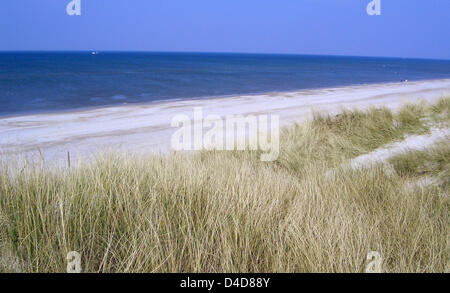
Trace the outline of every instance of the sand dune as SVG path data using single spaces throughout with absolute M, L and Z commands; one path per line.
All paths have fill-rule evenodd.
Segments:
M 285 125 L 311 117 L 312 111 L 327 111 L 335 114 L 344 108 L 375 106 L 385 105 L 391 108 L 395 108 L 407 101 L 415 101 L 421 99 L 432 101 L 450 93 L 450 79 L 443 80 L 423 81 L 405 83 L 393 83 L 353 86 L 282 93 L 270 93 L 263 95 L 252 95 L 221 98 L 178 101 L 141 105 L 130 105 L 64 113 L 40 114 L 0 118 L 0 149 L 4 160 L 13 155 L 18 155 L 32 158 L 43 155 L 46 160 L 66 160 L 68 151 L 75 158 L 90 155 L 101 149 L 110 148 L 136 152 L 157 152 L 170 150 L 170 136 L 176 129 L 170 127 L 171 118 L 177 114 L 193 115 L 193 107 L 203 106 L 204 115 L 213 114 L 224 116 L 228 114 L 239 114 L 243 115 L 264 113 L 280 115 L 281 124 Z
M 378 163 L 386 163 L 389 159 L 408 151 L 420 151 L 428 148 L 440 141 L 448 140 L 450 136 L 450 129 L 431 128 L 431 134 L 421 135 L 415 135 L 407 137 L 404 141 L 399 141 L 378 149 L 368 154 L 362 155 L 351 160 L 349 165 L 354 169 L 370 167 Z

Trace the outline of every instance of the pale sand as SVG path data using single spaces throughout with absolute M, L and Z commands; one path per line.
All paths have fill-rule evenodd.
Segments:
M 450 141 L 450 129 L 431 128 L 431 134 L 408 136 L 405 140 L 393 143 L 378 149 L 370 153 L 352 159 L 349 166 L 355 169 L 365 168 L 380 163 L 387 163 L 389 159 L 408 151 L 419 151 L 427 149 L 440 141 Z
M 441 97 L 450 94 L 450 79 L 440 80 L 354 86 L 312 90 L 284 93 L 273 93 L 222 98 L 176 101 L 142 105 L 128 105 L 65 113 L 40 114 L 5 118 L 0 118 L 0 145 L 1 159 L 8 160 L 13 155 L 30 158 L 35 158 L 43 155 L 46 161 L 65 160 L 69 151 L 72 158 L 84 158 L 104 149 L 117 149 L 134 152 L 158 152 L 170 150 L 170 137 L 176 129 L 170 127 L 171 120 L 177 114 L 184 114 L 193 117 L 193 107 L 202 106 L 204 115 L 215 114 L 224 117 L 228 114 L 275 114 L 280 115 L 281 124 L 284 125 L 310 118 L 313 111 L 326 111 L 336 115 L 342 108 L 364 108 L 370 106 L 387 106 L 394 109 L 408 101 L 412 102 L 422 99 L 432 102 Z

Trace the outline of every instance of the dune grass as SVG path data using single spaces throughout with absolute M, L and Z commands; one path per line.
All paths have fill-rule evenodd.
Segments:
M 429 149 L 421 151 L 410 151 L 400 155 L 393 157 L 390 161 L 397 173 L 405 177 L 418 178 L 425 176 L 431 176 L 440 180 L 447 188 L 450 187 L 450 149 L 448 141 L 441 141 Z
M 333 176 L 325 176 L 327 171 L 347 160 L 412 133 L 423 133 L 429 130 L 423 118 L 441 110 L 449 99 L 445 99 L 433 107 L 424 104 L 404 106 L 397 114 L 385 108 L 363 111 L 346 111 L 336 117 L 316 115 L 311 122 L 285 129 L 281 138 L 280 158 L 274 162 L 260 162 L 258 152 L 246 151 L 225 152 L 213 151 L 189 155 L 175 153 L 164 156 L 125 156 L 118 154 L 104 154 L 93 164 L 87 163 L 58 172 L 50 172 L 46 166 L 37 164 L 20 167 L 20 171 L 12 176 L 3 165 L 0 176 L 0 272 L 66 272 L 66 253 L 74 250 L 81 253 L 83 272 L 363 272 L 366 266 L 366 256 L 369 251 L 379 251 L 383 259 L 382 266 L 384 272 L 445 272 L 449 266 L 448 236 L 450 228 L 448 186 L 436 185 L 410 191 L 403 186 L 410 178 L 403 166 L 390 173 L 381 165 L 359 170 L 337 169 Z M 432 157 L 439 160 L 441 156 L 437 151 Z M 438 167 L 448 171 L 448 164 Z M 448 145 L 444 145 L 444 153 L 448 154 Z
M 433 105 L 430 106 L 432 117 L 435 121 L 439 122 L 443 122 L 448 124 L 450 121 L 450 98 L 443 98 Z
M 330 167 L 334 167 L 346 160 L 372 151 L 390 142 L 403 139 L 406 134 L 423 134 L 429 132 L 429 126 L 423 119 L 426 114 L 430 115 L 430 105 L 422 104 L 406 104 L 395 114 L 387 108 L 371 108 L 366 111 L 358 110 L 345 110 L 340 114 L 336 116 L 325 115 L 317 113 L 311 122 L 286 129 L 281 140 L 281 152 L 279 163 L 285 167 L 299 173 L 304 165 L 317 161 L 326 164 Z

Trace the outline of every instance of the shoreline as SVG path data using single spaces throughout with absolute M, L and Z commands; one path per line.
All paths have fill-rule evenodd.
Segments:
M 129 103 L 125 102 L 121 104 L 115 104 L 95 106 L 88 106 L 69 109 L 60 109 L 37 112 L 24 112 L 9 114 L 0 114 L 0 120 L 4 119 L 20 117 L 44 115 L 67 114 L 85 112 L 99 110 L 106 110 L 110 108 L 135 107 L 149 106 L 170 103 L 174 103 L 184 101 L 194 101 L 217 100 L 239 97 L 246 96 L 261 96 L 284 95 L 298 94 L 303 92 L 316 91 L 330 89 L 353 88 L 369 86 L 397 85 L 411 83 L 429 82 L 450 81 L 450 78 L 438 78 L 436 79 L 430 79 L 408 80 L 406 83 L 402 82 L 385 82 L 363 83 L 359 83 L 343 85 L 330 86 L 314 87 L 295 90 L 277 91 L 267 91 L 238 94 L 232 94 L 212 96 L 208 95 L 204 96 L 181 98 L 165 99 L 143 102 L 133 102 Z
M 290 92 L 271 92 L 263 94 L 243 95 L 215 98 L 192 99 L 138 104 L 117 105 L 86 110 L 32 114 L 19 116 L 0 117 L 0 157 L 4 160 L 17 155 L 32 159 L 43 155 L 46 161 L 66 160 L 68 151 L 74 159 L 92 155 L 102 149 L 117 149 L 135 152 L 165 152 L 170 150 L 170 137 L 176 129 L 169 126 L 173 115 L 184 114 L 192 117 L 194 107 L 203 107 L 204 115 L 213 114 L 223 116 L 228 115 L 279 114 L 281 126 L 303 121 L 311 117 L 313 111 L 337 113 L 343 108 L 364 108 L 370 106 L 385 106 L 394 109 L 408 101 L 426 100 L 431 102 L 445 95 L 450 95 L 450 79 L 416 81 L 405 83 L 381 83 L 313 89 Z

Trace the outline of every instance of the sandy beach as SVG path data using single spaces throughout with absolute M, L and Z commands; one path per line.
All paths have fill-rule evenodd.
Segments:
M 353 86 L 280 93 L 269 93 L 262 95 L 251 95 L 222 98 L 189 100 L 140 105 L 127 105 L 72 112 L 27 115 L 23 116 L 0 118 L 0 148 L 3 160 L 16 155 L 28 158 L 44 157 L 46 161 L 66 160 L 68 151 L 73 159 L 89 156 L 100 150 L 109 149 L 137 152 L 162 152 L 170 150 L 170 138 L 175 129 L 169 125 L 174 115 L 181 114 L 192 116 L 194 107 L 203 107 L 204 115 L 213 114 L 224 116 L 228 114 L 240 115 L 259 114 L 279 114 L 281 125 L 287 125 L 310 118 L 313 111 L 326 111 L 334 114 L 345 108 L 364 108 L 370 106 L 387 106 L 394 109 L 408 101 L 426 100 L 431 102 L 450 93 L 450 79 L 438 80 Z

